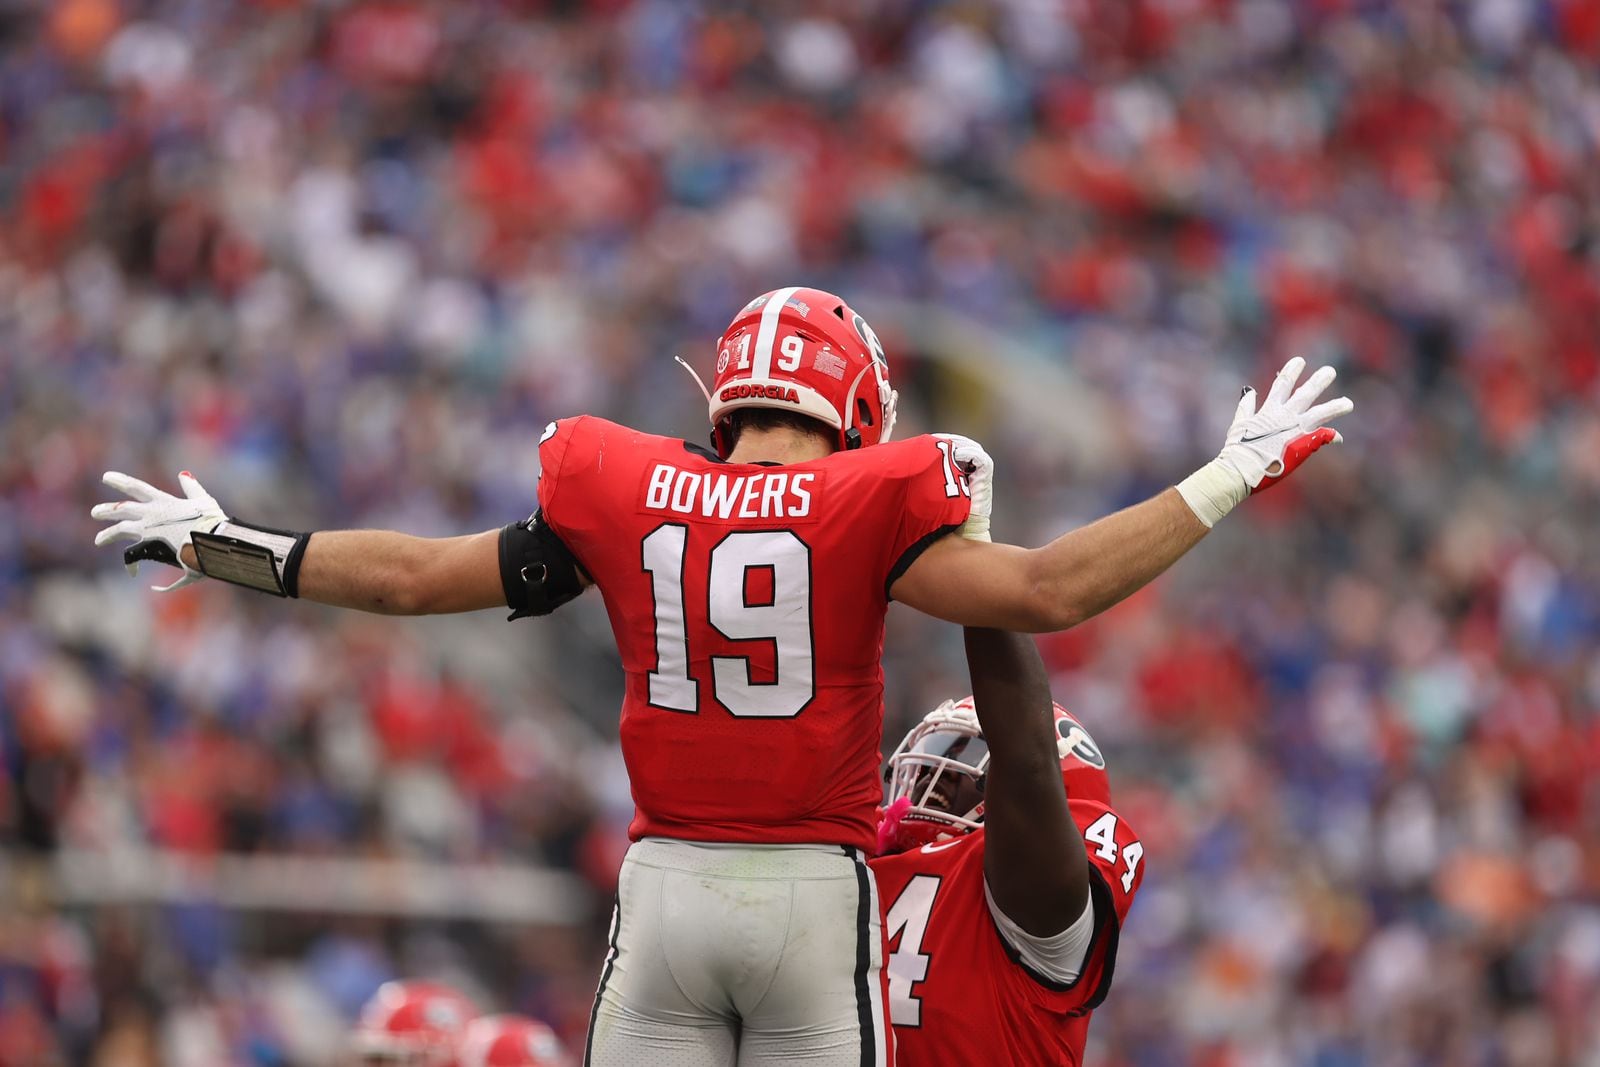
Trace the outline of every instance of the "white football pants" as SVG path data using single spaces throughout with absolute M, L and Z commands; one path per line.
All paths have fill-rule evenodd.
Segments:
M 711 844 L 652 838 L 631 845 L 622 866 L 608 953 L 592 1013 L 584 1063 L 589 1067 L 885 1067 L 893 1063 L 885 1007 L 880 914 L 873 875 L 860 852 L 838 846 L 766 846 Z

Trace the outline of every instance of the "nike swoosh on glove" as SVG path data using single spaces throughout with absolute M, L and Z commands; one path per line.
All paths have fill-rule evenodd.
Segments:
M 961 536 L 969 540 L 990 541 L 990 521 L 993 503 L 993 459 L 977 441 L 961 435 L 939 433 L 932 435 L 951 444 L 951 460 L 967 479 L 967 487 L 971 500 L 970 515 L 959 531 Z
M 1323 424 L 1353 410 L 1353 402 L 1344 396 L 1317 405 L 1316 401 L 1335 380 L 1336 370 L 1326 365 L 1296 388 L 1306 364 L 1302 357 L 1294 357 L 1282 368 L 1258 411 L 1255 389 L 1244 389 L 1218 460 L 1239 473 L 1253 494 L 1279 483 L 1322 446 L 1342 440 L 1341 434 Z
M 91 511 L 91 518 L 114 523 L 98 533 L 95 539 L 96 547 L 124 540 L 136 542 L 124 551 L 124 562 L 130 574 L 137 575 L 139 561 L 149 560 L 180 568 L 185 573 L 175 582 L 166 586 L 151 586 L 158 592 L 172 591 L 202 579 L 204 575 L 183 563 L 181 551 L 195 531 L 210 532 L 227 518 L 220 506 L 187 470 L 178 474 L 183 497 L 174 496 L 126 474 L 113 471 L 104 473 L 103 484 L 130 499 L 98 504 Z
M 1302 384 L 1297 384 L 1305 366 L 1305 359 L 1294 356 L 1279 373 L 1258 410 L 1254 389 L 1244 389 L 1221 451 L 1215 459 L 1180 482 L 1176 488 L 1200 521 L 1210 528 L 1248 495 L 1276 485 L 1324 445 L 1343 440 L 1340 433 L 1322 424 L 1353 410 L 1353 402 L 1344 396 L 1320 404 L 1316 402 L 1337 376 L 1333 367 L 1322 367 Z

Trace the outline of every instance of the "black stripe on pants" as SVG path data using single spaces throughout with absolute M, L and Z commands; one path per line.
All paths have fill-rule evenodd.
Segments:
M 857 1007 L 861 1033 L 861 1067 L 876 1067 L 877 1022 L 872 1005 L 869 982 L 873 980 L 871 973 L 872 901 L 868 867 L 858 852 L 847 847 L 844 852 L 854 860 L 859 893 L 857 921 L 857 954 L 855 976 Z
M 617 952 L 617 942 L 620 925 L 620 897 L 614 907 L 613 918 L 608 939 L 608 950 L 605 963 L 592 1008 L 585 1044 L 583 1063 L 587 1067 L 591 1064 L 594 1038 L 601 1001 L 608 982 L 612 974 Z

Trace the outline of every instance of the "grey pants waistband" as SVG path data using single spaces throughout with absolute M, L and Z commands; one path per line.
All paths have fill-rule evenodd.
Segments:
M 677 839 L 649 837 L 631 844 L 624 861 L 659 868 L 720 877 L 761 879 L 789 879 L 854 877 L 857 865 L 865 862 L 865 856 L 858 850 L 838 845 L 812 844 L 762 844 L 688 841 Z

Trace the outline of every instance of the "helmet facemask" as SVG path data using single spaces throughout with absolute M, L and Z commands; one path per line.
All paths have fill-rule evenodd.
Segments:
M 889 759 L 887 808 L 896 822 L 889 845 L 899 851 L 971 832 L 983 825 L 983 795 L 990 753 L 969 703 L 946 702 L 916 725 Z

